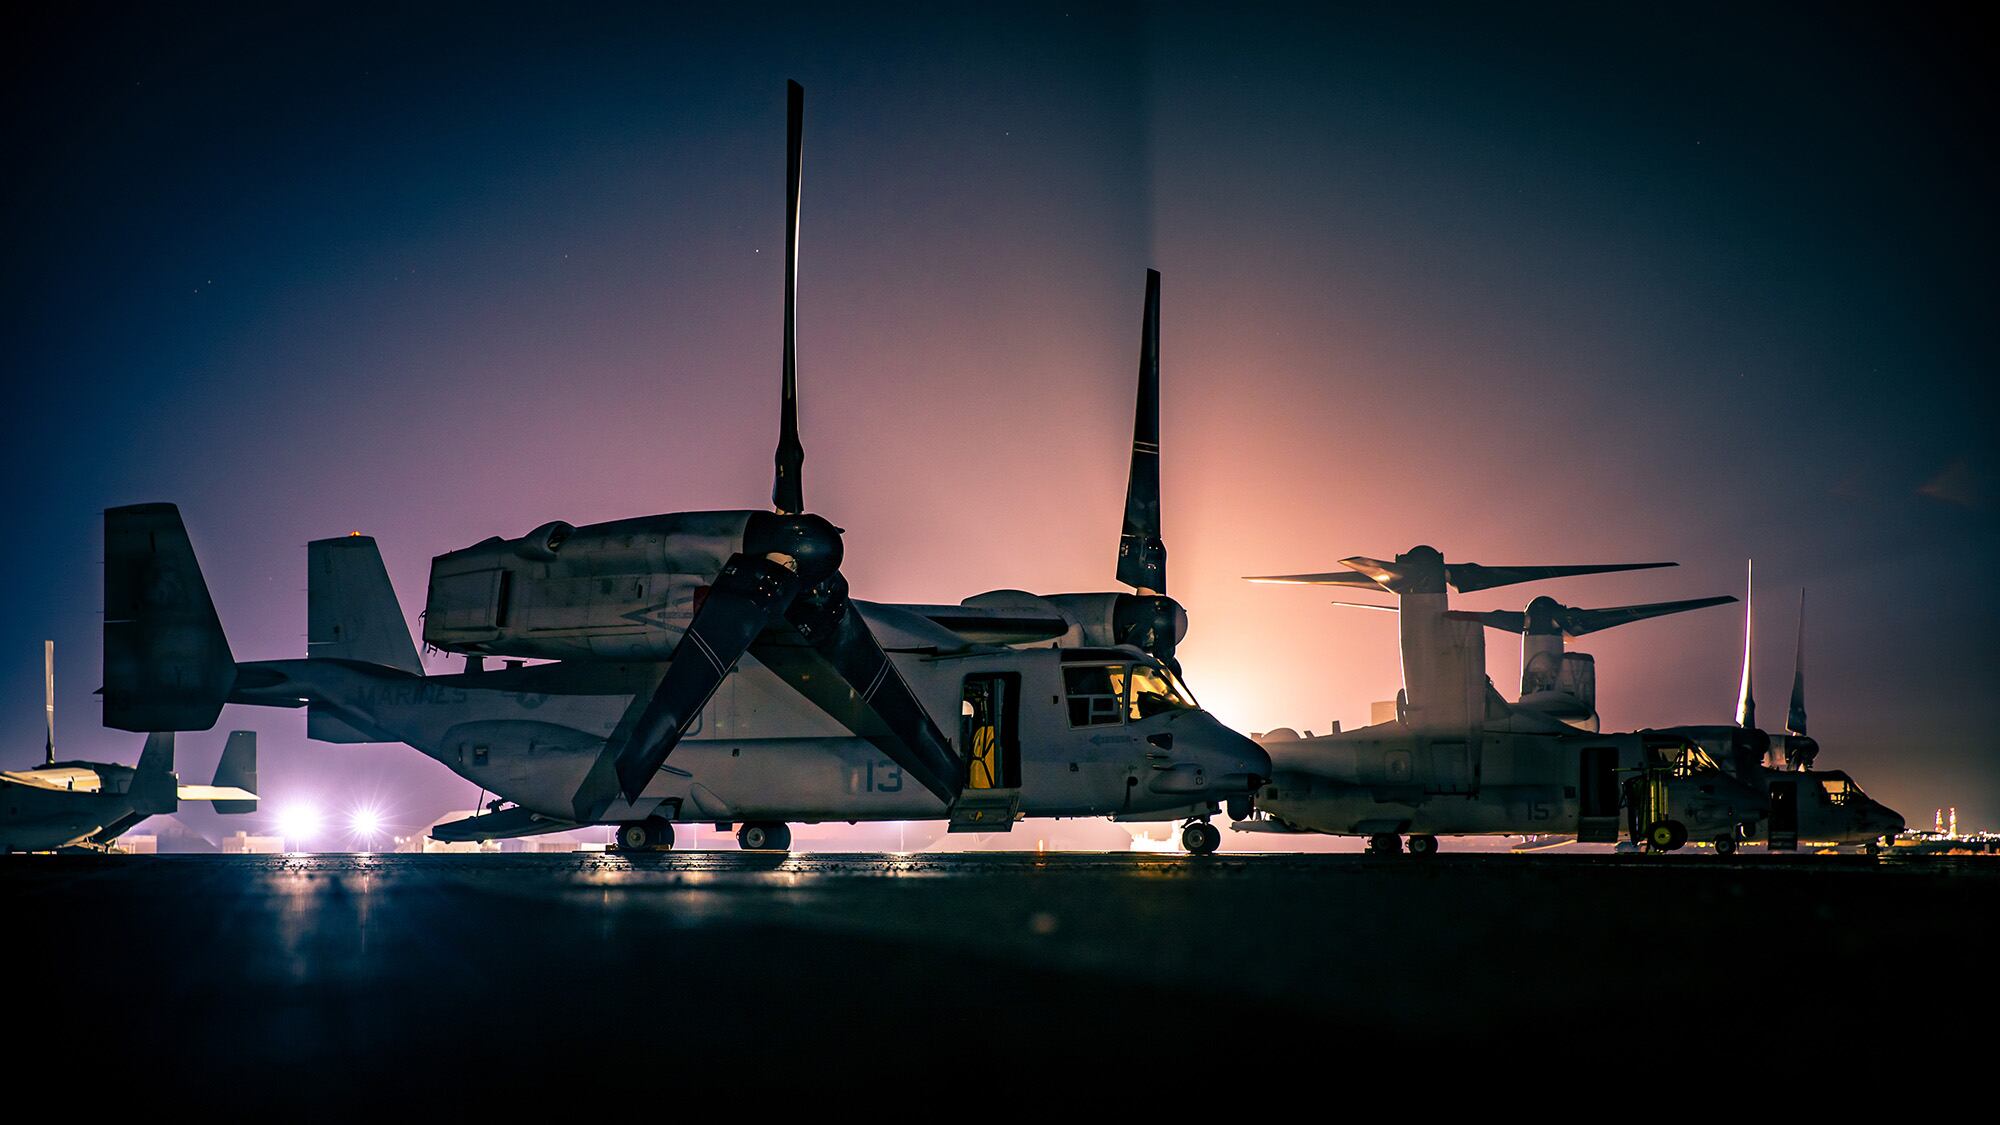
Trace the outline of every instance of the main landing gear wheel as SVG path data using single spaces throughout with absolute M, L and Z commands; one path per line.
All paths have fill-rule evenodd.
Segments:
M 1664 820 L 1655 823 L 1649 828 L 1646 842 L 1650 851 L 1660 852 L 1677 850 L 1687 842 L 1687 831 L 1684 825 L 1674 820 Z
M 646 821 L 625 823 L 618 826 L 615 835 L 616 847 L 621 851 L 667 850 L 673 846 L 674 834 L 671 822 L 658 818 L 650 818 Z
M 1403 850 L 1403 841 L 1401 835 L 1394 833 L 1378 833 L 1370 837 L 1367 847 L 1368 854 L 1381 855 L 1392 855 L 1401 854 Z
M 1735 853 L 1737 846 L 1736 836 L 1732 833 L 1726 833 L 1715 837 L 1714 846 L 1718 856 L 1729 856 Z
M 749 851 L 788 851 L 791 844 L 791 834 L 787 825 L 775 822 L 748 822 L 739 827 L 737 834 L 740 848 Z
M 1190 853 L 1196 855 L 1211 855 L 1219 848 L 1221 841 L 1221 831 L 1212 824 L 1201 822 L 1195 822 L 1184 826 L 1181 836 L 1182 845 Z
M 1409 855 L 1420 857 L 1427 857 L 1435 855 L 1438 850 L 1438 841 L 1434 835 L 1421 834 L 1409 837 L 1407 844 Z

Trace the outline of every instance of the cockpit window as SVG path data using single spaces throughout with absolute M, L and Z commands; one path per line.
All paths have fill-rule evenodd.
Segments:
M 1065 667 L 1063 671 L 1071 724 L 1076 727 L 1115 724 L 1122 722 L 1121 713 L 1128 667 L 1121 665 L 1081 665 Z
M 1073 665 L 1063 668 L 1071 724 L 1076 727 L 1117 724 L 1129 720 L 1135 721 L 1172 711 L 1191 709 L 1197 706 L 1187 688 L 1165 667 L 1143 664 L 1106 664 L 1098 665 Z
M 1692 743 L 1684 743 L 1678 750 L 1673 759 L 1674 763 L 1673 775 L 1677 777 L 1689 777 L 1699 774 L 1720 772 L 1720 768 L 1713 758 L 1700 746 Z
M 1830 801 L 1836 805 L 1844 805 L 1858 800 L 1864 796 L 1860 788 L 1849 779 L 1843 776 L 1834 776 L 1820 778 L 1823 790 Z
M 1128 715 L 1131 720 L 1138 720 L 1177 710 L 1193 709 L 1195 704 L 1183 685 L 1165 668 L 1134 664 L 1130 682 L 1130 701 Z

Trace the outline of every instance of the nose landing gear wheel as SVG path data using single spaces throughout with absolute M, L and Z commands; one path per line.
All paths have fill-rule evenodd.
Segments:
M 748 822 L 739 827 L 737 834 L 739 845 L 744 851 L 789 851 L 792 836 L 787 825 L 773 822 Z
M 1221 842 L 1221 831 L 1210 823 L 1196 822 L 1184 826 L 1181 836 L 1182 845 L 1190 853 L 1196 855 L 1211 855 L 1218 849 Z
M 1687 831 L 1684 825 L 1674 820 L 1664 820 L 1655 823 L 1649 828 L 1646 841 L 1649 850 L 1659 852 L 1678 850 L 1687 842 Z
M 1736 838 L 1734 834 L 1725 833 L 1716 837 L 1714 844 L 1715 849 L 1718 856 L 1728 856 L 1734 854 L 1737 844 Z
M 1410 836 L 1407 844 L 1409 855 L 1420 857 L 1427 857 L 1435 855 L 1438 850 L 1438 842 L 1435 836 L 1426 834 Z
M 1368 854 L 1379 855 L 1392 855 L 1401 854 L 1403 850 L 1403 841 L 1401 835 L 1394 833 L 1379 833 L 1370 837 L 1367 847 Z
M 650 818 L 645 821 L 620 824 L 615 832 L 615 841 L 618 851 L 670 850 L 673 846 L 674 834 L 671 822 L 658 818 Z

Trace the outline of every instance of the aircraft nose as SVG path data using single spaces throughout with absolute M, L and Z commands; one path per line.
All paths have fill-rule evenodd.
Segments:
M 1267 751 L 1249 738 L 1215 721 L 1214 726 L 1217 766 L 1221 787 L 1239 792 L 1253 792 L 1268 780 L 1272 773 L 1272 763 Z

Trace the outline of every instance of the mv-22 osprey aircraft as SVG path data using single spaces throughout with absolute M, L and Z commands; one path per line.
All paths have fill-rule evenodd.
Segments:
M 795 307 L 803 92 L 789 85 L 787 245 L 782 394 L 772 511 L 681 512 L 584 526 L 552 521 L 517 539 L 495 538 L 434 558 L 423 627 L 426 644 L 468 656 L 463 674 L 424 676 L 373 541 L 359 536 L 311 543 L 307 659 L 235 663 L 176 508 L 156 503 L 106 512 L 105 722 L 126 729 L 207 729 L 225 702 L 307 708 L 309 737 L 328 742 L 406 742 L 497 796 L 491 811 L 435 829 L 440 840 L 495 839 L 611 823 L 622 848 L 670 847 L 677 821 L 735 825 L 746 849 L 788 848 L 788 822 L 949 819 L 954 830 L 1006 830 L 1018 816 L 1184 819 L 1183 844 L 1201 854 L 1221 842 L 1209 818 L 1225 801 L 1246 799 L 1270 772 L 1266 753 L 1198 708 L 1180 678 L 1174 652 L 1188 618 L 1166 591 L 1158 474 L 1158 274 L 1148 274 L 1131 474 L 1116 574 L 1137 592 L 1040 595 L 998 590 L 952 606 L 870 603 L 849 598 L 839 528 L 804 508 L 796 398 Z M 958 716 L 949 736 L 933 717 Z
M 1589 611 L 1539 598 L 1520 614 L 1486 614 L 1449 610 L 1446 588 L 1468 592 L 1551 578 L 1663 567 L 1674 563 L 1509 567 L 1447 562 L 1435 548 L 1419 546 L 1388 561 L 1357 557 L 1343 560 L 1344 572 L 1256 577 L 1253 581 L 1382 589 L 1397 594 L 1404 684 L 1394 721 L 1303 740 L 1287 729 L 1269 733 L 1261 740 L 1273 757 L 1273 780 L 1255 798 L 1259 816 L 1238 828 L 1367 836 L 1376 854 L 1402 852 L 1406 833 L 1411 854 L 1432 855 L 1440 835 L 1570 834 L 1584 841 L 1611 842 L 1626 834 L 1655 850 L 1676 850 L 1692 837 L 1711 839 L 1726 853 L 1767 807 L 1759 794 L 1732 778 L 1692 740 L 1675 732 L 1598 733 L 1592 667 L 1588 654 L 1563 652 L 1564 636 L 1733 600 L 1717 598 Z M 1523 635 L 1523 698 L 1509 705 L 1485 676 L 1485 627 L 1505 628 Z
M 212 801 L 219 814 L 253 813 L 257 808 L 256 733 L 236 730 L 228 736 L 212 785 L 182 785 L 174 769 L 175 735 L 163 732 L 149 732 L 137 765 L 56 759 L 53 641 L 45 643 L 45 712 L 48 720 L 44 764 L 36 769 L 0 771 L 0 853 L 64 850 L 105 850 L 120 836 L 151 816 L 176 813 L 180 801 Z
M 1743 660 L 1734 725 L 1693 725 L 1670 728 L 1701 746 L 1730 774 L 1769 798 L 1770 815 L 1744 839 L 1761 844 L 1776 852 L 1808 847 L 1862 846 L 1872 853 L 1885 841 L 1892 841 L 1905 827 L 1903 816 L 1866 794 L 1848 773 L 1837 770 L 1814 770 L 1820 747 L 1807 733 L 1804 656 L 1804 594 L 1801 590 L 1793 683 L 1783 732 L 1766 732 L 1758 724 L 1752 673 L 1754 642 L 1753 590 L 1746 588 Z M 1754 572 L 1746 565 L 1746 587 Z

